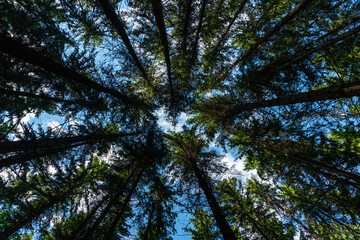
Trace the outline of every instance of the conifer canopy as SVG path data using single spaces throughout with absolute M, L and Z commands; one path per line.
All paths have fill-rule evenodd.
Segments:
M 0 239 L 108 240 L 113 239 L 162 240 L 178 239 L 273 240 L 308 239 L 322 240 L 360 239 L 360 1 L 351 0 L 44 0 L 0 0 Z M 178 228 L 179 218 L 188 220 L 188 224 Z M 180 121 L 186 115 L 186 122 Z

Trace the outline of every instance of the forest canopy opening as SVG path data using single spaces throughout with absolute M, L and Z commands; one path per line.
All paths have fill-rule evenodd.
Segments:
M 360 238 L 360 28 L 360 2 L 352 0 L 269 0 L 26 0 L 1 0 L 0 8 L 0 239 L 160 239 L 277 239 L 356 239 Z M 179 221 L 188 223 L 180 229 Z

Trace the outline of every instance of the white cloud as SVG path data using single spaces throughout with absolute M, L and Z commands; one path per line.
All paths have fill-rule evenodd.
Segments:
M 35 114 L 33 113 L 28 113 L 21 119 L 21 123 L 27 123 L 34 118 L 35 118 Z
M 159 119 L 157 122 L 160 127 L 165 131 L 172 131 L 179 132 L 182 130 L 182 126 L 186 124 L 186 122 L 189 117 L 186 113 L 181 113 L 179 117 L 178 118 L 178 122 L 174 127 L 171 122 L 167 121 L 163 108 L 162 110 L 157 111 L 157 116 L 158 114 Z
M 255 175 L 256 177 L 257 173 L 256 170 L 246 171 L 245 168 L 245 163 L 243 158 L 239 159 L 237 159 L 230 153 L 226 153 L 224 158 L 221 160 L 229 167 L 230 171 L 229 172 L 224 174 L 223 179 L 226 178 L 238 176 L 240 172 L 240 175 L 242 180 L 245 180 L 253 175 Z
M 49 173 L 53 175 L 53 174 L 57 173 L 57 169 L 53 166 L 49 166 L 48 169 Z
M 172 129 L 172 124 L 166 120 L 164 116 L 161 116 L 157 122 L 160 127 L 165 131 L 168 131 Z
M 187 120 L 188 120 L 189 116 L 185 113 L 181 113 L 181 114 L 178 118 L 178 122 L 176 126 L 175 127 L 175 131 L 177 132 L 182 130 L 182 126 L 185 125 Z

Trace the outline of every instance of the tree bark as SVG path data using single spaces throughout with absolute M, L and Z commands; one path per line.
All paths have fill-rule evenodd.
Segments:
M 76 184 L 69 189 L 68 191 L 60 193 L 55 197 L 50 198 L 52 199 L 43 199 L 46 203 L 41 204 L 41 206 L 33 209 L 32 210 L 29 214 L 21 216 L 15 216 L 20 220 L 12 224 L 11 223 L 11 222 L 7 224 L 11 224 L 10 226 L 6 228 L 6 226 L 0 233 L 0 239 L 7 239 L 13 234 L 20 229 L 33 221 L 33 219 L 37 218 L 47 210 L 53 206 L 57 203 L 62 201 L 67 197 L 77 188 L 84 183 L 80 183 L 82 184 Z
M 285 156 L 287 157 L 294 158 L 299 163 L 304 163 L 308 166 L 311 166 L 316 168 L 314 169 L 319 169 L 321 173 L 327 174 L 328 176 L 332 176 L 332 178 L 336 178 L 337 176 L 335 175 L 338 175 L 351 180 L 355 182 L 355 186 L 359 188 L 360 186 L 360 176 L 351 172 L 346 171 L 338 168 L 334 166 L 330 166 L 319 161 L 310 158 L 305 155 L 299 155 L 302 153 L 297 150 L 298 149 L 294 149 L 295 151 L 284 150 L 288 148 L 288 147 L 286 143 L 278 142 L 266 142 L 259 140 L 256 141 L 261 144 L 264 148 L 268 149 L 274 152 L 278 155 L 280 154 Z M 322 171 L 326 169 L 326 172 Z
M 187 44 L 186 40 L 187 38 L 189 24 L 191 15 L 192 5 L 193 0 L 187 0 L 186 3 L 185 15 L 184 20 L 184 24 L 182 34 L 182 39 L 181 52 L 184 56 L 186 54 L 186 50 Z
M 5 153 L 21 151 L 30 151 L 36 149 L 64 146 L 71 144 L 85 142 L 84 144 L 90 141 L 95 141 L 108 140 L 130 136 L 139 135 L 139 131 L 134 133 L 128 133 L 106 134 L 93 134 L 82 136 L 66 137 L 46 139 L 31 140 L 27 140 L 7 142 L 0 142 L 0 153 Z
M 307 92 L 295 94 L 287 96 L 269 100 L 260 101 L 252 103 L 242 104 L 236 104 L 227 111 L 233 114 L 238 114 L 244 111 L 247 111 L 259 108 L 279 106 L 301 103 L 310 102 L 314 102 L 328 100 L 343 98 L 349 98 L 355 96 L 360 96 L 360 81 L 356 82 L 348 83 L 329 87 L 317 90 L 312 90 Z
M 312 2 L 316 0 L 303 0 L 277 24 L 265 34 L 265 36 L 261 38 L 253 45 L 242 55 L 224 71 L 217 75 L 215 80 L 218 82 L 230 71 L 238 64 L 258 49 L 262 47 L 263 44 L 269 40 L 272 36 L 278 32 L 287 24 L 293 19 L 302 11 Z
M 212 52 L 215 53 L 217 52 L 222 42 L 225 38 L 230 29 L 239 15 L 243 9 L 248 0 L 243 0 L 240 5 L 238 9 L 235 13 L 231 20 L 230 21 L 227 27 L 220 38 L 217 42 Z
M 360 28 L 355 28 L 344 33 L 332 39 L 326 41 L 318 46 L 311 48 L 310 47 L 317 42 L 321 41 L 321 40 L 326 38 L 343 29 L 353 23 L 359 21 L 360 17 L 355 17 L 346 22 L 313 41 L 307 44 L 303 47 L 295 52 L 289 57 L 287 55 L 281 57 L 277 60 L 271 63 L 266 66 L 261 70 L 255 73 L 254 74 L 254 78 L 262 78 L 272 76 L 278 72 L 292 65 L 300 62 L 305 59 L 310 55 L 325 48 L 330 46 L 351 36 L 359 32 Z M 261 80 L 259 81 L 262 83 L 265 81 Z
M 217 16 L 219 16 L 220 10 L 224 1 L 225 0 L 219 0 L 217 3 L 216 7 L 215 8 L 213 16 L 212 14 L 211 22 L 210 20 L 211 25 L 214 25 L 216 20 L 220 17 Z
M 165 62 L 166 62 L 168 78 L 169 82 L 170 92 L 171 99 L 174 100 L 174 91 L 172 79 L 171 68 L 170 56 L 169 51 L 169 47 L 166 30 L 164 21 L 163 12 L 163 8 L 161 0 L 151 0 L 151 3 L 156 22 L 160 37 L 164 50 Z
M 203 190 L 209 204 L 213 213 L 214 217 L 222 235 L 225 240 L 236 240 L 235 234 L 234 233 L 231 229 L 214 195 L 211 189 L 201 171 L 196 164 L 195 159 L 191 159 L 189 160 L 191 164 L 196 177 L 202 190 Z
M 246 211 L 245 209 L 245 214 L 250 220 L 250 221 L 255 228 L 256 229 L 259 231 L 260 235 L 264 237 L 264 239 L 269 240 L 271 240 L 271 238 L 267 236 L 267 233 L 259 226 L 261 226 L 250 214 L 246 212 Z
M 152 206 L 151 211 L 149 215 L 146 228 L 143 237 L 144 235 L 143 239 L 144 238 L 143 240 L 148 240 L 149 238 L 149 233 L 151 229 L 152 220 L 153 214 L 155 210 L 155 203 L 153 203 Z
M 259 194 L 266 198 L 268 202 L 272 203 L 276 206 L 293 220 L 298 224 L 316 240 L 320 240 L 320 239 L 317 234 L 304 225 L 302 222 L 292 215 L 290 211 L 285 207 L 281 206 L 281 204 L 277 202 L 274 198 L 270 197 L 270 195 L 263 193 L 261 193 Z
M 107 194 L 92 210 L 91 208 L 91 212 L 88 214 L 87 215 L 83 221 L 81 221 L 81 222 L 71 234 L 70 236 L 62 236 L 65 237 L 63 238 L 68 237 L 68 239 L 76 239 L 76 235 L 77 237 L 85 228 L 88 223 L 94 216 L 97 211 L 108 198 L 110 198 L 110 194 Z
M 73 148 L 90 143 L 88 142 L 81 142 L 83 143 L 78 143 L 73 145 L 69 145 L 61 147 L 53 147 L 49 149 L 38 151 L 32 151 L 27 153 L 21 154 L 19 154 L 5 158 L 0 159 L 0 169 L 3 167 L 7 167 L 12 165 L 15 164 L 22 163 L 32 159 L 37 158 L 48 156 Z
M 69 68 L 60 64 L 45 56 L 43 54 L 36 50 L 24 45 L 17 40 L 7 36 L 3 33 L 0 33 L 0 51 L 8 54 L 13 57 L 20 59 L 33 65 L 38 66 L 50 72 L 69 80 L 74 83 L 79 83 L 90 88 L 100 92 L 106 93 L 117 98 L 127 105 L 131 105 L 135 106 L 139 108 L 146 109 L 147 107 L 145 103 L 134 97 L 130 97 L 123 94 L 113 89 L 108 88 Z
M 87 233 L 80 239 L 85 240 L 92 239 L 92 237 L 94 233 L 98 228 L 100 224 L 106 216 L 113 206 L 117 204 L 120 198 L 123 193 L 125 188 L 129 183 L 131 179 L 134 175 L 135 170 L 132 170 L 130 174 L 126 179 L 124 183 L 124 184 L 119 185 L 115 194 L 110 200 L 106 207 L 105 208 L 101 213 L 100 215 L 95 221 L 92 225 L 87 231 Z
M 354 28 L 339 36 L 329 40 L 322 44 L 316 47 L 310 49 L 304 53 L 294 58 L 282 65 L 275 68 L 275 72 L 277 72 L 289 66 L 299 62 L 303 60 L 311 54 L 312 54 L 320 50 L 338 42 L 347 38 L 359 32 L 360 30 L 360 26 Z
M 121 19 L 117 16 L 111 4 L 108 0 L 98 0 L 98 1 L 102 8 L 106 16 L 116 30 L 118 34 L 119 34 L 127 49 L 129 53 L 133 59 L 136 65 L 149 86 L 151 86 L 151 83 L 149 78 L 146 73 L 146 72 L 137 56 L 137 55 L 129 39 L 124 26 L 122 23 Z
M 195 41 L 193 45 L 190 62 L 189 69 L 189 73 L 191 68 L 194 64 L 197 56 L 197 52 L 198 44 L 202 27 L 203 20 L 205 13 L 205 9 L 207 2 L 207 0 L 202 0 L 202 3 L 200 11 L 199 22 L 196 33 Z
M 9 96 L 17 96 L 34 98 L 43 100 L 52 101 L 50 102 L 65 103 L 72 104 L 85 105 L 85 104 L 81 104 L 80 102 L 69 100 L 59 98 L 48 96 L 44 94 L 37 94 L 29 92 L 12 90 L 1 88 L 0 89 L 0 93 L 2 93 Z M 90 105 L 90 103 L 87 104 L 88 105 Z M 92 104 L 94 104 L 95 103 L 91 103 Z
M 111 225 L 108 230 L 106 235 L 104 238 L 104 240 L 111 240 L 114 234 L 116 227 L 117 226 L 120 219 L 123 215 L 130 201 L 132 196 L 135 191 L 138 184 L 140 180 L 143 175 L 145 168 L 145 166 L 141 171 L 137 177 L 125 199 L 119 211 L 116 215 Z

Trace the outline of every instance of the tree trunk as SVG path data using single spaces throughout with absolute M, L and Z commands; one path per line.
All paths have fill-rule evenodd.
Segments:
M 355 185 L 360 189 L 360 176 L 351 172 L 345 171 L 332 166 L 329 166 L 320 162 L 312 160 L 313 159 L 308 159 L 305 157 L 300 158 L 300 157 L 295 158 L 299 160 L 300 160 L 308 164 L 308 165 L 315 166 L 323 170 L 325 170 L 331 173 L 333 173 L 354 181 L 358 184 Z
M 153 214 L 155 210 L 155 203 L 153 203 L 152 206 L 151 212 L 150 212 L 146 228 L 143 237 L 144 235 L 143 240 L 148 240 L 149 238 L 149 233 L 151 229 L 152 220 Z
M 216 7 L 215 8 L 214 14 L 212 15 L 211 22 L 210 20 L 211 25 L 214 25 L 216 20 L 220 17 L 219 16 L 220 10 L 224 1 L 225 0 L 219 0 L 217 3 Z
M 95 221 L 92 225 L 87 231 L 87 233 L 80 239 L 85 240 L 92 239 L 92 237 L 94 233 L 98 228 L 100 224 L 106 216 L 113 206 L 117 204 L 120 198 L 123 193 L 125 188 L 129 183 L 131 179 L 134 175 L 135 170 L 134 169 L 126 179 L 124 183 L 124 184 L 119 185 L 115 194 L 110 200 L 106 207 L 105 208 L 101 213 L 100 215 Z
M 151 0 L 151 3 L 156 22 L 160 37 L 164 50 L 165 61 L 167 66 L 167 71 L 169 83 L 170 91 L 170 95 L 173 102 L 174 99 L 174 92 L 172 79 L 171 68 L 170 56 L 169 51 L 169 47 L 166 30 L 164 21 L 163 12 L 163 8 L 161 0 Z
M 48 101 L 60 103 L 76 104 L 80 105 L 84 105 L 79 102 L 75 101 L 58 98 L 45 95 L 46 94 L 37 94 L 28 92 L 11 90 L 2 88 L 0 88 L 0 93 L 2 93 L 9 96 L 17 96 L 34 98 Z M 89 102 L 88 107 L 90 104 Z M 93 104 L 95 103 L 90 103 Z
M 188 30 L 191 14 L 192 6 L 192 0 L 187 0 L 186 3 L 185 15 L 184 20 L 184 24 L 182 34 L 182 41 L 181 50 L 181 54 L 185 56 L 186 55 L 187 41 L 186 42 L 187 38 Z
M 71 144 L 85 142 L 84 144 L 93 141 L 98 142 L 96 141 L 107 140 L 124 137 L 137 135 L 140 133 L 136 132 L 134 133 L 128 133 L 106 134 L 92 134 L 83 136 L 65 137 L 46 139 L 31 140 L 27 140 L 7 142 L 0 142 L 0 153 L 5 153 L 21 151 L 30 151 L 36 149 L 47 148 L 52 147 L 65 146 Z
M 308 166 L 314 167 L 319 170 L 323 174 L 325 174 L 330 177 L 334 179 L 341 179 L 335 175 L 339 175 L 345 178 L 353 181 L 358 184 L 351 183 L 356 187 L 360 189 L 360 176 L 351 172 L 346 171 L 335 167 L 334 166 L 330 166 L 319 161 L 314 160 L 310 158 L 305 155 L 300 155 L 295 148 L 295 152 L 290 150 L 291 151 L 283 150 L 287 148 L 287 143 L 271 142 L 266 143 L 260 140 L 256 142 L 260 143 L 264 148 L 268 149 L 278 155 L 280 154 L 287 157 L 293 158 L 299 163 L 304 163 Z M 327 170 L 325 171 L 322 170 Z M 342 180 L 345 181 L 347 180 Z
M 111 240 L 114 234 L 116 227 L 117 226 L 120 219 L 123 215 L 131 199 L 132 195 L 135 191 L 138 183 L 143 175 L 145 168 L 145 166 L 141 171 L 133 184 L 133 185 L 123 203 L 119 211 L 116 215 L 111 225 L 108 230 L 106 235 L 104 238 L 104 240 Z
M 316 47 L 310 48 L 313 44 L 320 41 L 320 40 L 324 39 L 341 30 L 360 19 L 360 17 L 356 17 L 349 20 L 338 27 L 332 30 L 315 40 L 307 44 L 302 48 L 291 54 L 292 59 L 286 56 L 288 55 L 278 58 L 280 59 L 271 63 L 266 66 L 261 70 L 255 73 L 254 79 L 259 78 L 261 83 L 265 84 L 262 79 L 266 76 L 267 77 L 272 76 L 283 69 L 292 65 L 298 63 L 306 58 L 311 54 L 345 39 L 359 32 L 360 28 L 355 28 L 346 32 L 339 36 L 332 39 L 328 40 L 322 44 Z
M 117 16 L 111 4 L 108 0 L 97 0 L 100 4 L 106 16 L 111 23 L 114 27 L 124 43 L 129 53 L 133 59 L 135 64 L 138 68 L 149 86 L 151 86 L 151 84 L 150 80 L 145 71 L 134 49 L 131 44 L 127 34 L 125 28 L 122 23 L 121 19 Z
M 360 26 L 357 27 L 352 29 L 346 32 L 339 36 L 329 40 L 324 43 L 320 45 L 315 47 L 308 50 L 304 53 L 288 61 L 287 61 L 282 65 L 275 68 L 274 72 L 277 72 L 289 66 L 299 62 L 303 60 L 310 55 L 322 49 L 334 44 L 351 36 L 359 32 L 360 32 Z
M 196 164 L 195 159 L 191 159 L 189 160 L 191 164 L 196 177 L 202 190 L 203 190 L 209 204 L 213 213 L 214 217 L 222 235 L 225 240 L 236 240 L 234 233 L 231 229 L 214 195 L 211 189 L 201 171 Z
M 5 158 L 0 159 L 0 168 L 11 166 L 11 165 L 25 162 L 32 159 L 37 158 L 48 156 L 74 148 L 85 144 L 88 144 L 90 142 L 84 142 L 76 144 L 64 146 L 62 147 L 53 147 L 50 149 L 43 150 L 39 151 L 32 151 L 27 153 L 21 154 L 19 154 Z
M 347 224 L 341 221 L 340 221 L 333 216 L 331 215 L 327 212 L 320 208 L 317 208 L 317 212 L 318 210 L 319 214 L 321 214 L 325 215 L 328 219 L 330 219 L 335 222 L 341 226 L 343 226 L 344 227 L 355 235 L 360 237 L 360 231 L 356 230 L 352 228 Z M 325 220 L 324 222 L 326 222 Z
M 91 211 L 85 218 L 76 228 L 69 236 L 62 236 L 65 237 L 63 238 L 68 237 L 68 239 L 76 239 L 76 238 L 86 227 L 86 226 L 88 223 L 94 216 L 97 211 L 108 198 L 110 198 L 110 194 L 108 194 L 92 209 L 91 210 Z
M 328 178 L 328 179 L 332 179 L 338 182 L 339 183 L 352 186 L 359 189 L 360 191 L 360 185 L 357 183 L 352 182 L 347 179 L 343 179 L 336 175 L 330 172 L 323 171 L 322 169 L 315 169 L 315 171 L 318 170 L 318 174 L 320 174 Z
M 199 22 L 196 33 L 195 41 L 193 45 L 190 62 L 189 69 L 189 74 L 191 68 L 194 64 L 197 56 L 197 52 L 198 44 L 202 27 L 203 20 L 205 13 L 205 9 L 207 2 L 207 0 L 202 0 L 202 3 L 200 11 Z
M 255 228 L 256 229 L 257 229 L 260 234 L 263 238 L 267 240 L 271 240 L 271 238 L 267 236 L 267 233 L 259 226 L 261 226 L 250 214 L 246 212 L 246 211 L 245 209 L 245 214 L 250 220 L 250 221 Z
M 267 199 L 267 201 L 275 205 L 276 206 L 293 220 L 298 224 L 315 239 L 317 240 L 321 240 L 320 239 L 316 233 L 315 233 L 304 225 L 301 221 L 294 217 L 290 212 L 284 205 L 284 207 L 273 198 L 269 195 L 265 193 L 260 193 L 260 195 L 261 195 Z
M 305 187 L 324 196 L 325 196 L 338 206 L 338 207 L 346 209 L 347 212 L 351 212 L 355 210 L 355 211 L 360 212 L 360 201 L 358 200 L 354 202 L 353 200 L 351 203 L 351 200 L 349 201 L 345 199 L 341 198 L 335 194 L 335 195 L 327 190 L 325 190 L 316 186 L 314 186 L 305 182 L 304 180 L 292 177 L 292 181 Z
M 325 114 L 319 113 L 319 114 L 302 116 L 302 118 L 320 117 L 359 117 L 360 115 L 360 113 L 345 113 L 329 114 Z
M 16 221 L 12 224 L 10 221 L 10 226 L 6 228 L 6 226 L 0 233 L 0 239 L 7 239 L 13 234 L 20 229 L 33 221 L 33 219 L 37 218 L 47 210 L 53 206 L 57 203 L 62 201 L 71 195 L 72 192 L 81 185 L 84 183 L 80 183 L 82 184 L 76 184 L 70 188 L 65 192 L 59 193 L 56 197 L 52 197 L 50 200 L 48 199 L 41 200 L 47 202 L 40 205 L 40 206 L 33 209 L 29 213 L 29 214 L 21 216 L 16 216 L 16 217 L 20 221 Z
M 216 76 L 216 81 L 218 82 L 231 70 L 244 59 L 246 58 L 258 49 L 274 35 L 278 32 L 287 24 L 293 19 L 302 11 L 312 2 L 316 0 L 303 0 L 277 24 L 265 34 L 265 36 L 260 39 L 253 45 L 242 55 L 224 71 Z
M 146 109 L 147 107 L 145 103 L 134 97 L 130 97 L 123 94 L 113 89 L 108 88 L 69 68 L 58 63 L 47 57 L 43 56 L 43 54 L 38 51 L 26 46 L 14 39 L 5 35 L 4 33 L 0 33 L 0 51 L 8 54 L 13 57 L 20 59 L 36 66 L 38 66 L 50 72 L 69 80 L 74 83 L 79 83 L 97 91 L 106 93 L 113 96 L 117 98 L 127 105 L 132 105 L 142 109 Z
M 229 112 L 235 115 L 240 113 L 244 111 L 247 111 L 259 108 L 279 106 L 301 103 L 322 101 L 334 99 L 345 98 L 349 98 L 355 96 L 360 96 L 360 81 L 356 82 L 348 83 L 329 87 L 317 90 L 312 90 L 307 92 L 295 94 L 287 96 L 269 100 L 260 101 L 252 103 L 242 104 L 237 104 L 230 108 Z
M 248 0 L 243 0 L 240 5 L 238 9 L 235 13 L 231 20 L 230 21 L 227 27 L 220 38 L 217 42 L 212 52 L 213 53 L 215 54 L 218 50 L 222 42 L 225 38 L 230 29 L 239 15 L 243 9 Z

